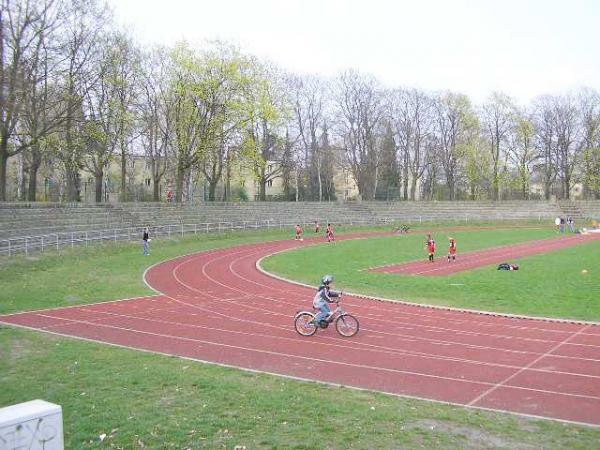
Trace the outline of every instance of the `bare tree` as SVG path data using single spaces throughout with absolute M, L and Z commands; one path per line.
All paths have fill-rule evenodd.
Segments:
M 50 0 L 1 0 L 0 5 L 0 201 L 6 200 L 7 170 L 8 158 L 17 154 L 37 143 L 50 132 L 47 121 L 42 124 L 40 115 L 45 108 L 40 106 L 39 88 L 40 76 L 45 66 L 47 36 L 52 33 L 60 5 Z M 20 126 L 23 131 L 27 127 L 23 125 L 24 117 L 32 112 L 38 115 L 32 134 L 16 136 Z M 33 106 L 38 111 L 31 111 Z
M 319 144 L 319 135 L 323 135 L 323 130 L 319 128 L 325 123 L 324 112 L 326 101 L 326 89 L 322 79 L 312 76 L 302 77 L 295 77 L 295 83 L 294 114 L 300 142 L 303 148 L 304 164 L 308 175 L 307 182 L 312 198 L 322 201 L 324 196 L 324 185 L 328 182 L 324 178 L 324 160 L 327 156 L 323 154 L 324 149 Z
M 471 107 L 470 101 L 465 95 L 446 93 L 440 96 L 435 103 L 437 121 L 436 134 L 435 138 L 438 158 L 445 176 L 449 199 L 455 201 L 459 172 L 470 143 L 476 136 L 478 129 L 478 121 Z
M 516 114 L 515 120 L 508 137 L 508 146 L 509 158 L 517 169 L 518 177 L 521 193 L 523 199 L 529 199 L 531 173 L 535 162 L 540 156 L 534 146 L 535 130 L 533 122 L 527 116 L 525 110 L 519 110 Z
M 581 169 L 582 175 L 584 197 L 588 197 L 593 196 L 598 197 L 600 194 L 600 96 L 597 91 L 588 88 L 580 91 L 578 97 L 579 108 L 581 116 L 581 137 L 580 144 L 582 155 L 582 165 Z
M 345 159 L 345 164 L 349 167 L 362 198 L 366 200 L 372 200 L 376 191 L 377 175 L 379 160 L 377 141 L 377 136 L 385 111 L 383 101 L 382 90 L 374 78 L 360 74 L 350 69 L 339 76 L 335 101 L 338 112 L 338 120 L 336 125 L 343 144 Z
M 392 93 L 390 113 L 395 133 L 396 141 L 399 148 L 399 154 L 402 177 L 403 196 L 404 200 L 415 200 L 417 195 L 417 187 L 426 170 L 428 164 L 434 162 L 429 156 L 432 151 L 431 146 L 435 120 L 432 98 L 419 90 L 413 89 L 411 90 L 397 90 Z
M 152 175 L 153 191 L 153 200 L 157 203 L 160 199 L 160 183 L 164 176 L 168 167 L 167 148 L 172 131 L 171 116 L 171 105 L 165 89 L 167 82 L 168 65 L 169 60 L 164 49 L 157 48 L 145 55 L 141 78 L 141 92 L 138 106 L 139 130 L 147 161 L 149 161 Z
M 569 199 L 574 177 L 574 170 L 581 158 L 582 149 L 578 142 L 580 133 L 579 124 L 579 113 L 575 99 L 571 94 L 563 96 L 555 97 L 554 110 L 555 128 L 557 140 L 556 144 L 556 157 L 558 169 L 558 177 L 561 182 L 561 188 L 562 198 Z
M 492 165 L 492 190 L 491 195 L 493 200 L 499 200 L 500 180 L 500 174 L 507 156 L 506 149 L 507 137 L 509 132 L 513 125 L 515 107 L 512 100 L 507 95 L 498 92 L 494 92 L 483 106 L 481 113 L 482 124 L 488 139 Z
M 80 172 L 83 167 L 83 159 L 86 149 L 86 144 L 83 134 L 84 115 L 83 110 L 83 102 L 88 88 L 94 85 L 94 81 L 98 76 L 98 72 L 94 68 L 94 60 L 100 54 L 97 47 L 101 39 L 102 33 L 111 17 L 106 6 L 99 5 L 96 0 L 72 0 L 65 12 L 65 19 L 59 31 L 62 38 L 61 47 L 63 63 L 61 69 L 61 76 L 64 80 L 61 89 L 61 94 L 64 105 L 65 115 L 60 144 L 57 150 L 57 155 L 64 168 L 66 183 L 66 196 L 68 201 L 80 201 Z
M 554 124 L 553 98 L 549 96 L 543 96 L 535 100 L 533 107 L 533 121 L 535 129 L 534 145 L 538 154 L 536 170 L 541 172 L 544 188 L 544 195 L 546 200 L 549 200 L 552 192 L 552 187 L 556 178 L 557 174 L 556 153 L 555 149 L 556 145 L 556 136 Z

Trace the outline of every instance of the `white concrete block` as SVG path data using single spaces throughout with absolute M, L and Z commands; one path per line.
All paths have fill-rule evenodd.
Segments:
M 27 402 L 0 408 L 0 450 L 64 450 L 62 408 L 58 405 L 41 400 L 34 400 Z

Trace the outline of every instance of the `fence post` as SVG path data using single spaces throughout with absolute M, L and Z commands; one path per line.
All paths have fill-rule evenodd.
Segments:
M 42 236 L 41 239 L 41 251 L 43 254 L 44 250 L 44 236 Z
M 468 221 L 468 216 L 469 215 L 465 214 L 465 220 L 466 224 Z
M 210 224 L 206 223 L 206 232 L 208 235 L 209 231 L 209 225 Z
M 171 237 L 171 227 L 172 226 L 168 225 L 167 224 L 168 234 L 169 240 Z
M 181 227 L 181 235 L 183 238 L 184 234 L 184 225 L 182 222 Z
M 117 232 L 115 228 L 114 233 L 114 241 L 116 244 L 117 240 Z
M 419 216 L 419 223 L 422 224 L 422 216 Z
M 196 236 L 197 232 L 197 223 L 195 223 L 194 226 L 194 233 Z
M 27 257 L 28 255 L 28 240 L 29 239 L 25 238 L 25 253 Z
M 8 243 L 8 255 L 11 256 L 11 241 L 9 238 Z
M 56 233 L 56 248 L 58 252 L 59 250 L 59 233 Z
M 74 245 L 74 232 L 72 232 L 71 235 L 71 246 L 73 249 Z
M 88 240 L 89 242 L 88 235 L 88 230 L 87 232 L 86 230 L 85 235 L 86 249 L 88 246 Z

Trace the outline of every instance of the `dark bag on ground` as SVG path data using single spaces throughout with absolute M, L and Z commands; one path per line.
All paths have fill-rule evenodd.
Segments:
M 497 270 L 519 270 L 519 266 L 516 264 L 502 263 L 498 265 Z

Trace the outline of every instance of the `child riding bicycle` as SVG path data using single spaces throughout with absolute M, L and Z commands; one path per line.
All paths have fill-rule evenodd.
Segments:
M 313 307 L 320 311 L 315 317 L 315 321 L 318 325 L 321 321 L 330 319 L 331 314 L 331 310 L 329 306 L 330 303 L 337 303 L 337 301 L 332 299 L 342 297 L 342 292 L 333 291 L 330 289 L 334 279 L 332 275 L 325 275 L 322 279 L 318 291 L 313 300 Z

